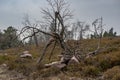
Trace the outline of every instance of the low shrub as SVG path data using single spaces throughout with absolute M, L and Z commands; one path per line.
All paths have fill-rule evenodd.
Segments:
M 108 69 L 113 67 L 114 66 L 120 65 L 120 53 L 118 52 L 115 52 L 107 54 L 102 54 L 98 55 L 96 59 L 93 60 L 95 61 L 91 61 L 95 63 L 94 64 L 92 64 L 98 67 L 103 71 L 107 70 Z M 95 64 L 96 63 L 98 64 Z
M 0 56 L 0 64 L 3 64 L 5 62 L 6 58 L 5 56 Z
M 107 68 L 111 68 L 111 61 L 110 63 L 109 59 L 105 58 L 107 59 L 101 59 L 101 61 L 99 61 L 99 63 L 98 67 L 103 71 L 109 69 Z
M 113 76 L 112 80 L 120 80 L 120 73 L 117 73 L 117 74 Z
M 7 63 L 9 67 L 8 69 L 11 70 L 16 70 L 17 72 L 24 73 L 22 74 L 27 76 L 28 75 L 34 70 L 35 67 L 34 63 L 35 65 L 34 61 L 31 60 L 31 59 L 17 58 L 8 62 Z
M 120 80 L 120 66 L 114 66 L 113 68 L 109 69 L 105 72 L 104 72 L 103 76 L 104 74 L 104 79 L 107 80 Z
M 89 66 L 91 65 L 83 67 L 83 72 L 85 76 L 97 76 L 100 72 L 100 71 L 97 67 L 93 66 Z
M 15 56 L 11 55 L 0 55 L 0 64 L 1 64 L 11 61 L 15 59 Z
M 46 77 L 55 76 L 61 72 L 61 70 L 57 68 L 53 67 L 48 68 L 42 69 L 37 72 L 40 74 L 37 74 L 41 77 Z

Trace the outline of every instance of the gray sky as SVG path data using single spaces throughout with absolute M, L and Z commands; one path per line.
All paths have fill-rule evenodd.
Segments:
M 70 3 L 71 7 L 70 7 L 72 11 L 73 9 L 74 20 L 86 21 L 84 22 L 88 23 L 92 23 L 96 18 L 100 18 L 102 16 L 104 20 L 104 24 L 106 24 L 105 29 L 111 29 L 109 28 L 114 27 L 114 30 L 117 31 L 118 34 L 120 34 L 120 4 L 120 0 L 66 0 Z M 24 14 L 27 13 L 31 16 L 31 18 L 39 20 L 40 19 L 41 19 L 40 7 L 43 8 L 47 6 L 46 0 L 0 0 L 0 29 L 4 29 L 8 27 L 9 26 L 13 26 L 19 29 L 21 26 L 22 28 L 22 23 Z

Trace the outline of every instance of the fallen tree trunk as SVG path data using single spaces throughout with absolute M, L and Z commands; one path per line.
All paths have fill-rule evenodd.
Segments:
M 61 55 L 62 56 L 60 61 L 56 61 L 48 64 L 43 65 L 46 67 L 44 68 L 55 67 L 56 67 L 60 69 L 61 69 L 67 66 L 69 62 L 73 61 L 77 63 L 79 63 L 78 59 L 74 56 L 67 58 L 65 56 Z

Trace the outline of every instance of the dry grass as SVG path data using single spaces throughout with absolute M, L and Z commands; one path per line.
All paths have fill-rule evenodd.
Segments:
M 61 53 L 61 48 L 59 48 L 59 46 L 56 47 L 53 53 L 51 60 L 49 60 L 49 56 L 51 51 L 51 49 L 53 46 L 53 45 L 49 48 L 47 49 L 46 54 L 42 63 L 38 66 L 37 67 L 36 62 L 40 55 L 44 46 L 42 43 L 37 49 L 34 45 L 25 47 L 9 49 L 4 51 L 4 53 L 8 53 L 8 56 L 0 55 L 0 64 L 4 63 L 8 64 L 10 70 L 15 70 L 22 73 L 26 75 L 33 74 L 34 77 L 44 77 L 53 76 L 61 73 L 61 71 L 54 68 L 52 68 L 44 69 L 43 64 L 52 62 L 53 61 L 59 60 L 59 58 L 57 57 L 55 57 Z M 120 38 L 105 38 L 101 40 L 103 41 L 102 42 L 101 46 L 103 49 L 103 51 L 99 54 L 91 58 L 85 59 L 85 61 L 80 63 L 81 64 L 72 63 L 74 64 L 69 64 L 67 68 L 66 67 L 65 72 L 68 76 L 75 77 L 73 76 L 80 77 L 96 77 L 100 74 L 104 72 L 105 72 L 104 74 L 108 79 L 107 75 L 108 76 L 113 73 L 115 73 L 111 71 L 113 70 L 119 71 L 119 67 L 113 67 L 116 66 L 120 65 Z M 95 39 L 86 39 L 88 40 L 78 41 L 81 49 L 84 49 L 85 53 L 95 50 L 97 46 L 97 40 Z M 33 56 L 33 60 L 31 59 L 23 59 L 19 58 L 19 54 L 25 50 L 28 50 Z M 75 45 L 76 41 L 72 40 L 68 42 L 67 42 L 71 47 L 71 49 L 73 49 Z M 111 78 L 114 80 L 120 80 L 119 78 L 120 74 L 117 74 Z

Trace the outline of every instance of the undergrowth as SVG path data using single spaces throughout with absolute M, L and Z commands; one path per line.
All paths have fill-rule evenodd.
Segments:
M 100 53 L 95 56 L 88 58 L 84 60 L 78 64 L 74 63 L 69 64 L 65 70 L 64 72 L 69 76 L 84 77 L 96 77 L 103 73 L 103 74 L 106 79 L 106 80 L 109 79 L 116 80 L 120 80 L 120 67 L 119 69 L 120 61 L 120 38 L 115 38 L 111 39 L 107 38 L 103 38 L 105 39 L 102 39 L 102 43 L 101 46 L 103 49 Z M 6 63 L 9 67 L 9 70 L 15 70 L 19 72 L 25 74 L 23 75 L 28 75 L 33 74 L 34 77 L 45 77 L 54 76 L 60 74 L 61 74 L 61 70 L 59 70 L 55 68 L 49 68 L 45 69 L 43 66 L 43 64 L 52 62 L 53 61 L 59 60 L 59 58 L 57 56 L 61 53 L 61 49 L 58 45 L 53 52 L 51 59 L 49 59 L 50 53 L 53 46 L 53 44 L 48 50 L 47 48 L 46 54 L 43 61 L 41 62 L 43 63 L 38 66 L 36 62 L 40 56 L 44 47 L 44 45 L 43 44 L 38 47 L 33 46 L 33 45 L 26 48 L 25 47 L 10 49 L 3 51 L 9 55 L 0 55 L 0 64 Z M 80 42 L 80 47 L 81 47 L 88 51 L 85 52 L 89 52 L 95 50 L 97 45 L 97 40 L 95 39 L 87 39 L 79 42 L 78 40 L 79 44 Z M 19 57 L 19 54 L 23 52 L 23 51 L 27 50 L 33 55 L 33 59 L 24 59 Z M 77 41 L 71 40 L 67 43 L 72 47 L 71 50 L 75 45 L 73 44 Z

